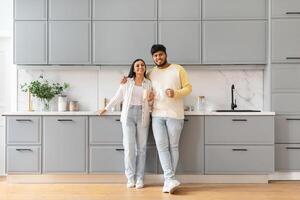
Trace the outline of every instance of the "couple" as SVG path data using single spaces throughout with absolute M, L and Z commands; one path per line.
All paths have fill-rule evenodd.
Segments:
M 123 101 L 123 107 L 121 115 L 121 119 L 123 132 L 123 142 L 125 158 L 125 173 L 128 180 L 127 187 L 144 188 L 143 182 L 146 154 L 146 149 L 150 119 L 150 112 L 152 109 L 152 127 L 161 165 L 164 173 L 164 180 L 163 193 L 174 193 L 180 184 L 175 178 L 175 173 L 179 157 L 178 147 L 181 132 L 183 127 L 184 119 L 184 114 L 183 97 L 191 93 L 192 87 L 188 80 L 186 72 L 182 66 L 168 63 L 166 49 L 162 44 L 154 44 L 151 49 L 152 58 L 156 66 L 146 74 L 146 67 L 145 62 L 141 59 L 135 60 L 131 66 L 128 78 L 124 78 L 116 94 L 105 108 L 105 109 L 98 111 L 102 114 L 113 106 Z

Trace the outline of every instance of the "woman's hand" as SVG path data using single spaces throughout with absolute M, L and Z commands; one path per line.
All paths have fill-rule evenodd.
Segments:
M 104 114 L 107 110 L 105 109 L 99 109 L 97 112 L 97 113 L 99 116 Z
M 147 96 L 148 103 L 149 102 L 155 101 L 154 100 L 155 95 L 153 90 L 150 90 Z

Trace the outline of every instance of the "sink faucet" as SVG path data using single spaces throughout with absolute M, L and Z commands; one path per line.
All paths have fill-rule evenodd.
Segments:
M 231 89 L 231 110 L 235 110 L 233 109 L 237 108 L 236 99 L 234 101 L 234 92 L 235 88 L 234 84 L 232 84 Z

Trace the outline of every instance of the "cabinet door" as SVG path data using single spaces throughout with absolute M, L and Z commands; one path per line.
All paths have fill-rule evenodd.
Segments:
M 93 20 L 156 20 L 157 12 L 157 0 L 101 0 L 93 0 Z
M 179 160 L 177 168 L 176 173 L 181 174 L 200 174 L 204 172 L 204 117 L 196 116 L 186 116 L 185 118 L 184 127 L 181 135 L 179 149 Z
M 122 145 L 113 146 L 111 145 L 107 146 L 103 145 L 99 146 L 95 146 L 91 146 L 90 149 L 90 161 L 89 168 L 90 166 L 89 172 L 95 173 L 108 172 L 118 172 L 123 173 L 125 169 L 124 166 L 124 149 Z M 156 148 L 155 146 L 148 146 L 147 149 L 146 157 L 145 172 L 148 173 L 156 173 L 157 171 L 157 161 L 158 157 L 157 153 Z
M 142 58 L 148 63 L 152 63 L 150 51 L 151 46 L 156 43 L 156 21 L 141 21 L 143 22 L 135 21 L 94 21 L 93 28 L 93 64 L 130 64 L 137 58 Z
M 267 17 L 266 13 L 267 9 L 267 1 L 265 0 L 203 0 L 203 18 L 204 20 L 215 19 L 266 19 Z
M 89 21 L 49 21 L 49 64 L 91 64 L 91 53 L 90 55 L 91 47 L 91 25 Z
M 87 136 L 87 117 L 77 116 L 46 116 L 43 120 L 43 134 L 44 132 L 43 142 L 44 146 L 43 151 L 43 172 L 86 172 Z
M 158 16 L 160 20 L 201 20 L 201 0 L 158 0 L 159 4 L 158 6 L 159 12 L 159 16 Z
M 47 21 L 15 21 L 14 40 L 14 64 L 47 64 Z
M 272 91 L 275 92 L 285 92 L 289 91 L 294 92 L 300 92 L 300 78 L 299 80 L 300 74 L 300 66 L 296 64 L 286 64 L 282 65 L 277 64 L 273 64 L 272 67 L 271 74 L 272 72 Z
M 7 172 L 10 173 L 40 173 L 41 171 L 41 150 L 39 146 L 8 146 L 7 149 Z
M 47 0 L 14 0 L 14 16 L 15 20 L 47 20 Z
M 275 147 L 275 167 L 276 171 L 300 171 L 300 159 L 299 161 L 300 153 L 300 144 L 276 144 Z
M 208 174 L 266 174 L 274 172 L 274 145 L 266 146 L 255 146 L 233 145 L 205 145 L 205 173 Z
M 275 63 L 300 63 L 300 36 L 299 38 L 300 32 L 300 19 L 273 19 L 272 22 L 272 32 L 271 30 L 272 38 L 272 50 L 272 62 Z
M 172 62 L 183 64 L 201 64 L 201 22 L 197 21 L 159 21 L 159 43 L 163 44 L 166 46 L 168 54 L 168 60 Z
M 271 14 L 273 18 L 274 18 L 280 17 L 278 18 L 286 17 L 284 18 L 300 17 L 300 1 L 298 0 L 272 0 L 271 3 Z
M 203 64 L 266 64 L 266 21 L 203 21 Z
M 299 105 L 300 99 L 300 94 L 298 93 L 273 93 L 272 96 L 272 110 L 278 114 L 296 113 L 300 113 L 300 103 Z
M 48 0 L 49 2 L 49 20 L 90 20 L 91 18 L 91 0 Z
M 275 142 L 278 143 L 300 143 L 300 116 L 298 115 L 277 115 L 275 118 Z

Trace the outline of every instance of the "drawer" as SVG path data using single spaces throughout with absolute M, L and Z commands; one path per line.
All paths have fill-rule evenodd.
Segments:
M 286 115 L 282 116 L 276 116 L 275 119 L 275 143 L 300 143 L 300 115 Z
M 273 93 L 272 96 L 272 110 L 278 114 L 296 113 L 300 113 L 300 94 L 298 93 Z
M 276 144 L 275 147 L 275 170 L 278 171 L 300 171 L 300 158 L 299 160 L 300 154 L 300 144 Z
M 7 119 L 7 144 L 22 144 L 20 143 L 29 144 L 37 144 L 41 142 L 41 117 L 37 116 L 8 116 Z
M 93 116 L 89 118 L 90 144 L 122 144 L 123 138 L 122 125 L 120 121 L 120 116 Z M 148 143 L 151 144 L 155 144 L 154 139 L 151 127 L 148 128 L 150 128 L 148 138 Z
M 274 171 L 274 145 L 266 146 L 255 146 L 233 145 L 205 145 L 205 173 L 208 174 L 266 174 L 270 173 Z
M 125 168 L 124 167 L 124 149 L 122 145 L 110 146 L 112 145 L 108 146 L 100 145 L 102 146 L 91 146 L 90 149 L 90 158 L 89 165 L 90 167 L 89 172 L 93 173 L 102 172 L 117 172 L 124 173 Z M 156 173 L 157 171 L 158 157 L 157 153 L 156 148 L 155 146 L 148 146 L 147 149 L 146 157 L 145 172 L 152 173 Z
M 37 146 L 8 146 L 7 149 L 7 173 L 40 173 L 41 169 L 41 148 Z
M 203 12 L 203 20 L 216 19 L 266 19 L 267 17 L 266 13 L 267 9 L 267 1 L 265 0 L 242 0 L 244 1 L 238 0 L 202 0 Z
M 282 92 L 291 91 L 295 91 L 299 92 L 300 90 L 300 78 L 299 80 L 300 74 L 300 66 L 296 64 L 284 64 L 282 65 L 272 65 L 272 91 L 275 92 L 279 91 L 277 92 L 284 91 Z
M 271 3 L 271 12 L 272 17 L 285 17 L 289 18 L 294 17 L 300 17 L 300 1 L 298 0 L 272 0 Z
M 205 116 L 205 143 L 208 144 L 274 144 L 274 116 Z

